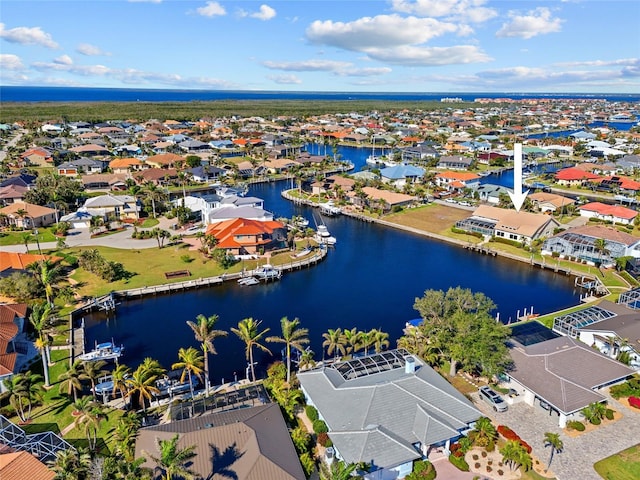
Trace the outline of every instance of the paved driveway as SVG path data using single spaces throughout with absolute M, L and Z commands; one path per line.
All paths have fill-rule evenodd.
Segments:
M 522 402 L 510 406 L 506 412 L 496 413 L 473 393 L 475 405 L 497 424 L 504 424 L 510 427 L 533 448 L 533 455 L 544 465 L 548 460 L 551 451 L 543 446 L 545 432 L 559 433 L 564 445 L 563 452 L 554 456 L 551 469 L 559 480 L 602 480 L 593 467 L 594 463 L 640 442 L 640 414 L 610 398 L 609 403 L 614 410 L 622 413 L 622 419 L 607 425 L 602 425 L 590 432 L 571 438 L 563 432 L 558 425 L 557 417 L 538 407 L 532 407 Z

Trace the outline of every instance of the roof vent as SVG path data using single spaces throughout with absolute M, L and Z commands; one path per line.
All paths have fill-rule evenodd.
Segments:
M 409 356 L 405 357 L 405 373 L 407 373 L 411 374 L 415 373 L 416 368 L 415 367 L 415 358 L 412 356 Z

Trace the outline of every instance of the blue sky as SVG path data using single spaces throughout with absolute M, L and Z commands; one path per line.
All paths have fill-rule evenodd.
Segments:
M 0 15 L 0 85 L 71 86 L 133 88 L 383 92 L 513 92 L 640 93 L 640 0 L 552 0 L 544 2 L 471 0 L 406 0 L 366 1 L 362 0 L 217 1 L 152 0 L 67 1 L 47 0 L 2 0 Z

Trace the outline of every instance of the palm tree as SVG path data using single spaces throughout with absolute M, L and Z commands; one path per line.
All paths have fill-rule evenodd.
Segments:
M 82 390 L 82 381 L 84 378 L 84 373 L 82 367 L 82 363 L 79 361 L 75 361 L 71 367 L 66 371 L 59 375 L 58 379 L 60 383 L 59 388 L 61 392 L 65 392 L 68 396 L 72 396 L 75 403 L 77 400 L 77 393 Z
M 362 332 L 359 332 L 355 327 L 349 330 L 345 329 L 343 332 L 341 340 L 345 346 L 347 356 L 348 355 L 356 352 L 360 349 L 361 345 Z
M 551 452 L 549 460 L 545 473 L 549 470 L 551 464 L 555 453 L 561 453 L 564 446 L 559 434 L 550 432 L 545 432 L 544 437 L 544 447 L 551 447 Z
M 97 443 L 97 434 L 101 421 L 105 419 L 106 417 L 100 405 L 93 401 L 92 397 L 88 396 L 84 396 L 75 402 L 73 405 L 76 416 L 74 423 L 75 427 L 79 427 L 83 426 L 88 442 L 90 450 L 94 450 Z
M 31 264 L 27 267 L 34 275 L 40 284 L 44 288 L 47 302 L 51 304 L 53 303 L 54 294 L 59 288 L 59 284 L 65 276 L 61 265 L 53 262 L 50 260 L 46 259 L 44 260 L 40 260 Z
M 350 480 L 356 478 L 363 478 L 361 477 L 355 477 L 351 474 L 357 469 L 357 464 L 345 464 L 344 462 L 336 460 L 330 464 L 323 461 L 320 462 L 320 480 Z
M 120 420 L 116 426 L 111 432 L 115 441 L 115 446 L 116 450 L 119 454 L 123 455 L 126 461 L 131 462 L 135 459 L 135 442 L 141 422 L 138 416 L 135 412 L 128 412 L 120 418 Z
M 389 334 L 380 330 L 374 329 L 371 331 L 374 332 L 373 339 L 374 337 L 374 348 L 376 353 L 380 353 L 383 350 L 389 347 L 390 343 L 388 339 L 389 338 Z
M 50 387 L 49 370 L 49 343 L 46 331 L 51 326 L 54 309 L 49 302 L 42 302 L 33 305 L 29 320 L 35 331 L 37 336 L 35 344 L 41 354 L 43 366 L 43 370 L 45 383 L 45 387 Z
M 154 394 L 158 394 L 159 390 L 155 385 L 156 381 L 163 371 L 159 364 L 154 359 L 146 358 L 140 366 L 133 372 L 131 376 L 125 379 L 126 384 L 128 389 L 127 394 L 127 398 L 137 394 L 138 398 L 138 402 L 146 413 L 146 400 L 151 399 Z
M 600 263 L 602 263 L 603 257 L 609 253 L 606 240 L 603 238 L 597 238 L 594 242 L 594 249 L 598 252 Z
M 60 450 L 56 453 L 56 458 L 52 461 L 51 467 L 55 474 L 54 480 L 77 480 L 84 479 L 91 463 L 91 457 L 87 452 L 81 451 L 77 451 L 71 448 L 72 449 Z
M 19 417 L 22 422 L 30 421 L 32 406 L 34 402 L 42 399 L 42 378 L 40 375 L 29 372 L 15 374 L 4 382 L 5 387 L 9 395 L 9 401 L 18 414 Z
M 314 359 L 314 352 L 307 348 L 301 354 L 299 364 L 298 366 L 301 370 L 306 368 L 310 368 L 315 367 L 316 363 Z
M 191 480 L 196 478 L 196 475 L 186 466 L 192 458 L 196 456 L 194 445 L 183 448 L 179 448 L 179 434 L 167 440 L 161 440 L 156 437 L 156 447 L 161 456 L 157 457 L 149 455 L 157 465 L 156 469 L 160 470 L 165 480 L 171 480 L 174 478 L 181 478 L 185 480 Z
M 300 322 L 297 317 L 290 321 L 286 316 L 281 318 L 282 337 L 275 336 L 267 337 L 266 342 L 284 343 L 286 350 L 287 374 L 287 383 L 290 384 L 291 364 L 291 349 L 292 347 L 302 353 L 304 350 L 304 345 L 309 344 L 308 333 L 308 329 L 304 328 L 298 328 Z
M 321 334 L 325 340 L 323 341 L 322 346 L 327 348 L 327 355 L 330 356 L 335 353 L 335 360 L 340 352 L 342 356 L 346 355 L 345 345 L 341 342 L 343 337 L 341 328 L 334 329 L 336 330 L 330 329 L 325 333 Z
M 215 325 L 219 319 L 218 315 L 212 315 L 207 317 L 200 313 L 196 318 L 197 322 L 187 321 L 187 325 L 191 328 L 194 333 L 196 340 L 201 343 L 201 347 L 204 355 L 204 367 L 205 389 L 205 396 L 209 395 L 210 382 L 209 375 L 209 363 L 208 359 L 209 353 L 213 354 L 217 354 L 213 341 L 219 337 L 226 337 L 229 332 L 215 329 Z
M 253 346 L 271 355 L 271 351 L 266 347 L 260 343 L 265 334 L 270 330 L 269 327 L 259 332 L 259 327 L 262 322 L 249 317 L 242 320 L 238 324 L 238 328 L 231 328 L 231 331 L 239 337 L 246 344 L 246 358 L 249 362 L 249 366 L 252 374 L 252 382 L 256 381 L 253 357 Z
M 512 471 L 522 464 L 524 459 L 524 455 L 528 455 L 528 454 L 523 446 L 519 441 L 515 440 L 508 440 L 504 445 L 499 451 L 503 458 L 503 462 L 509 465 Z M 526 460 L 523 462 L 526 463 Z
M 104 368 L 108 362 L 101 360 L 95 361 L 83 362 L 82 367 L 85 378 L 91 382 L 91 388 L 92 392 L 93 400 L 96 400 L 95 392 L 95 388 L 97 380 L 101 377 L 106 376 L 109 372 Z
M 203 371 L 203 355 L 198 350 L 193 347 L 186 348 L 179 348 L 178 355 L 179 361 L 171 365 L 172 370 L 182 369 L 182 373 L 180 379 L 183 383 L 185 379 L 188 376 L 190 387 L 191 397 L 194 398 L 193 380 L 192 382 L 193 375 L 200 379 Z
M 498 434 L 496 428 L 488 417 L 480 417 L 476 422 L 474 430 L 472 431 L 474 443 L 475 443 L 479 446 L 486 446 L 494 442 L 497 438 Z
M 26 232 L 21 234 L 21 238 L 25 246 L 25 253 L 29 253 L 29 249 L 28 245 L 30 241 L 34 239 L 33 235 L 28 232 Z
M 127 384 L 126 380 L 129 378 L 131 371 L 129 367 L 123 364 L 118 364 L 114 370 L 111 373 L 113 385 L 112 395 L 114 396 L 119 391 L 122 397 L 125 398 L 127 391 Z
M 166 197 L 166 195 L 155 183 L 147 181 L 143 186 L 142 191 L 145 196 L 150 200 L 151 200 L 152 206 L 153 217 L 156 218 L 156 202 L 164 200 Z

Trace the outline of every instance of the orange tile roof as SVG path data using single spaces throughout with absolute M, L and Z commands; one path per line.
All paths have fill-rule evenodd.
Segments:
M 149 157 L 146 160 L 147 163 L 153 163 L 167 165 L 180 161 L 184 161 L 186 159 L 179 155 L 171 153 L 167 153 L 163 154 L 160 154 Z
M 9 215 L 16 214 L 20 210 L 25 210 L 28 216 L 32 218 L 37 218 L 55 213 L 55 210 L 48 207 L 32 204 L 24 202 L 15 202 L 1 209 L 0 208 L 0 212 Z
M 54 262 L 59 262 L 63 258 L 55 256 L 32 254 L 0 251 L 0 272 L 11 268 L 15 270 L 26 270 L 27 266 L 35 262 L 43 260 L 50 260 Z
M 0 455 L 0 477 L 3 480 L 52 480 L 55 476 L 55 472 L 51 470 L 30 453 L 26 451 L 19 451 L 17 452 L 7 453 Z
M 272 234 L 275 229 L 284 228 L 284 226 L 281 222 L 273 221 L 268 221 L 264 222 L 260 221 L 242 218 L 236 218 L 209 225 L 206 231 L 206 235 L 213 235 L 218 241 L 217 246 L 221 248 L 235 248 L 248 245 L 261 245 L 269 242 L 271 240 L 254 238 L 262 234 Z M 240 235 L 254 237 L 245 241 L 239 241 L 235 238 Z
M 475 173 L 469 172 L 464 172 L 446 171 L 436 175 L 437 178 L 443 178 L 462 181 L 466 181 L 471 180 L 478 179 L 481 177 Z
M 624 207 L 617 205 L 610 205 L 599 202 L 591 202 L 580 207 L 579 210 L 592 211 L 602 215 L 610 216 L 625 219 L 630 220 L 634 218 L 638 215 L 637 211 Z
M 142 165 L 143 163 L 142 161 L 136 158 L 119 158 L 112 160 L 109 164 L 109 168 L 113 169 L 116 168 L 120 168 L 134 166 Z

